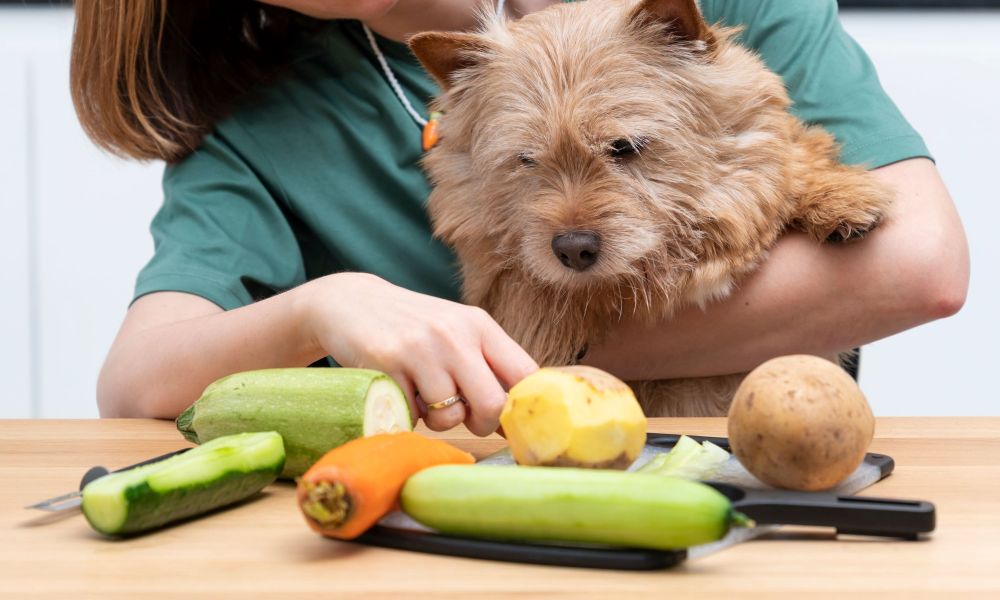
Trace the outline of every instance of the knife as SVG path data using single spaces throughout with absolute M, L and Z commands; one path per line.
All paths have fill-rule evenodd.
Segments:
M 82 502 L 82 490 L 90 483 L 112 472 L 102 466 L 94 466 L 86 471 L 80 482 L 78 490 L 47 499 L 23 508 L 54 512 L 59 512 L 79 507 Z M 184 448 L 115 470 L 114 473 L 130 470 L 142 466 L 159 462 L 185 452 L 191 448 Z

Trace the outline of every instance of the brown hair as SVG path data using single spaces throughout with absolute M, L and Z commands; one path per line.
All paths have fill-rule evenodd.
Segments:
M 174 162 L 192 152 L 217 120 L 225 116 L 246 91 L 271 78 L 286 61 L 296 36 L 319 22 L 282 8 L 267 6 L 255 2 L 170 0 L 77 0 L 70 73 L 72 97 L 83 128 L 95 143 L 117 155 Z

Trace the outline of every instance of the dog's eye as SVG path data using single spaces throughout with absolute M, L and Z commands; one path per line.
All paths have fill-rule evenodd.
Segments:
M 538 163 L 535 159 L 526 153 L 518 153 L 518 159 L 521 165 L 528 167 L 534 166 Z
M 613 141 L 610 146 L 609 151 L 610 156 L 616 159 L 629 157 L 637 153 L 641 145 L 639 142 L 634 142 L 626 138 L 622 138 Z

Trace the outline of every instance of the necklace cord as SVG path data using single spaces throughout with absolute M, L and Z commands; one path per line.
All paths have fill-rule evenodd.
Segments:
M 416 110 L 403 91 L 395 75 L 391 69 L 372 32 L 366 24 L 362 23 L 363 29 L 373 53 L 374 53 L 389 84 L 405 109 L 417 124 L 422 127 L 426 127 L 429 121 L 421 116 Z M 498 0 L 496 11 L 498 15 L 504 15 L 505 0 Z
M 389 66 L 387 61 L 378 45 L 373 33 L 366 24 L 362 24 L 366 36 L 388 82 L 396 95 L 406 110 L 414 120 L 422 127 L 427 126 L 427 120 L 422 117 L 414 108 L 404 93 L 397 79 Z

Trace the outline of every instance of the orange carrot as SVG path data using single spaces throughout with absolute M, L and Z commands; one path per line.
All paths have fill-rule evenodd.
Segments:
M 470 464 L 476 462 L 472 455 L 441 441 L 428 438 L 412 432 L 400 432 L 355 439 L 328 452 L 299 478 L 297 486 L 297 501 L 306 521 L 313 530 L 325 536 L 343 539 L 352 539 L 360 535 L 396 507 L 402 486 L 409 477 L 422 469 L 441 464 Z

